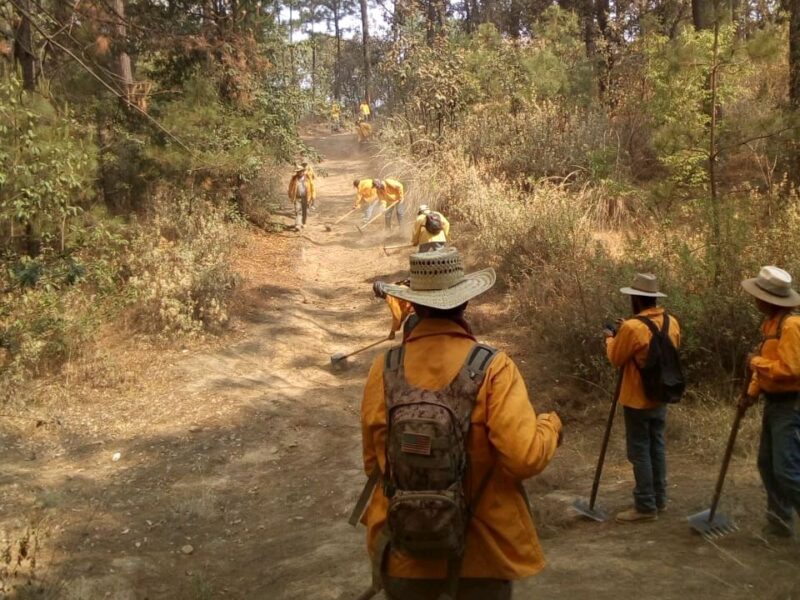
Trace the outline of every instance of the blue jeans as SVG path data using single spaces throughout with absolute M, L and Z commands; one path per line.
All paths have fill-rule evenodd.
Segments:
M 385 214 L 385 225 L 387 228 L 391 228 L 393 215 L 397 214 L 396 215 L 398 226 L 401 224 L 401 220 L 405 213 L 405 208 L 404 203 L 400 202 L 401 203 L 396 203 L 389 208 Z
M 381 201 L 377 199 L 365 205 L 364 212 L 364 223 L 369 222 L 372 217 L 375 216 L 382 206 Z
M 762 430 L 758 458 L 758 468 L 767 493 L 768 520 L 777 526 L 792 530 L 794 513 L 800 513 L 800 402 L 796 399 L 770 399 L 768 394 L 764 409 Z
M 636 509 L 641 512 L 650 513 L 666 506 L 667 499 L 666 490 L 666 457 L 665 432 L 667 405 L 652 409 L 636 409 L 624 407 L 626 430 L 627 456 L 632 465 L 636 484 L 633 495 Z

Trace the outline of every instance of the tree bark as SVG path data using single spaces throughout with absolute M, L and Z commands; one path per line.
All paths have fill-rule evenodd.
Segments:
M 792 108 L 796 111 L 800 110 L 800 0 L 789 0 L 790 23 L 789 44 L 790 86 L 790 98 Z
M 790 17 L 789 32 L 789 55 L 790 77 L 790 104 L 796 118 L 800 118 L 800 0 L 788 0 Z M 789 174 L 795 184 L 800 184 L 800 134 L 795 133 L 795 137 Z
M 718 20 L 722 24 L 730 23 L 732 18 L 732 0 L 692 0 L 692 13 L 694 25 L 697 30 L 712 30 Z
M 336 50 L 335 61 L 333 87 L 333 95 L 338 102 L 341 98 L 341 76 L 340 72 L 341 68 L 341 40 L 340 17 L 340 7 L 339 0 L 333 0 L 332 5 L 334 24 Z
M 120 79 L 120 85 L 125 99 L 128 103 L 132 103 L 133 81 L 131 59 L 125 49 L 127 33 L 126 30 L 124 0 L 114 0 L 112 5 L 114 12 L 116 44 L 118 49 L 117 56 L 117 73 Z
M 33 50 L 33 39 L 31 25 L 30 21 L 25 14 L 20 13 L 20 23 L 17 29 L 15 36 L 14 52 L 16 60 L 20 63 L 23 77 L 23 87 L 25 90 L 34 91 L 38 77 L 38 66 L 35 54 Z M 26 13 L 30 13 L 30 5 L 28 0 L 20 0 L 21 9 Z
M 367 103 L 371 105 L 372 101 L 371 94 L 371 62 L 368 14 L 368 7 L 367 0 L 360 0 L 361 17 L 362 25 L 362 39 L 364 67 L 364 79 L 365 99 Z

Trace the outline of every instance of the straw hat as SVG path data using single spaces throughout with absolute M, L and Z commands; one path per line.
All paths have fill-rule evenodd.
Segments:
M 444 310 L 455 308 L 490 289 L 496 283 L 496 276 L 492 267 L 465 275 L 461 256 L 454 247 L 423 253 L 418 253 L 410 255 L 410 287 L 385 284 L 385 294 L 427 307 Z
M 753 296 L 770 304 L 783 307 L 793 307 L 800 306 L 800 295 L 792 287 L 792 277 L 788 272 L 775 266 L 766 266 L 761 268 L 757 277 L 744 280 L 741 284 L 745 291 Z
M 619 289 L 621 293 L 628 295 L 661 298 L 668 297 L 659 291 L 657 278 L 654 274 L 646 273 L 637 273 L 631 286 Z
M 295 172 L 297 172 L 304 171 L 306 167 L 303 165 L 299 164 L 295 164 Z
M 430 210 L 429 206 L 426 204 L 421 204 L 418 208 L 418 215 L 422 215 L 426 213 Z

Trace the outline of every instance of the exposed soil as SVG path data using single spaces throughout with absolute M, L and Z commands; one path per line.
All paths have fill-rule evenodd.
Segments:
M 325 225 L 350 209 L 353 177 L 383 172 L 351 134 L 319 135 L 311 141 L 324 157 L 326 176 L 320 183 L 320 206 L 303 235 L 251 233 L 236 255 L 242 279 L 233 331 L 215 344 L 167 349 L 110 335 L 108 347 L 41 388 L 41 405 L 26 418 L 0 417 L 0 598 L 129 599 L 346 599 L 355 597 L 368 585 L 369 569 L 362 530 L 351 529 L 345 521 L 365 478 L 361 467 L 359 409 L 362 382 L 378 347 L 350 360 L 348 369 L 331 370 L 329 355 L 373 342 L 388 333 L 389 316 L 383 302 L 372 299 L 370 282 L 399 276 L 407 266 L 406 254 L 385 255 L 383 226 L 376 222 L 364 236 L 356 230 L 359 214 L 326 232 Z M 543 351 L 532 349 L 524 328 L 506 321 L 505 300 L 498 291 L 470 309 L 481 337 L 511 353 L 523 367 L 537 410 L 559 409 L 567 414 L 566 441 L 549 471 L 528 484 L 549 565 L 546 572 L 517 586 L 517 598 L 800 598 L 799 547 L 761 538 L 763 496 L 750 452 L 736 458 L 723 509 L 742 525 L 742 531 L 711 543 L 689 531 L 685 515 L 706 507 L 715 480 L 719 450 L 706 455 L 685 446 L 686 434 L 674 428 L 670 447 L 673 499 L 669 511 L 654 523 L 629 526 L 581 521 L 568 509 L 573 498 L 588 493 L 608 399 L 599 391 L 585 393 L 565 381 Z M 617 424 L 599 502 L 611 511 L 628 507 L 632 484 Z M 692 409 L 679 409 L 683 427 L 692 422 Z M 402 243 L 406 233 L 389 238 L 389 243 Z

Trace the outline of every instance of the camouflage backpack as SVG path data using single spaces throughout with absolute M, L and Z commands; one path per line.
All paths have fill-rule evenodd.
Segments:
M 417 388 L 407 382 L 404 373 L 404 346 L 394 348 L 385 355 L 384 384 L 387 416 L 386 469 L 383 480 L 385 494 L 389 501 L 386 535 L 388 546 L 413 557 L 427 559 L 448 559 L 448 588 L 456 588 L 469 520 L 488 477 L 484 478 L 471 500 L 465 496 L 464 482 L 469 460 L 466 447 L 474 407 L 487 370 L 497 351 L 482 344 L 476 344 L 470 351 L 464 364 L 453 381 L 438 392 Z

